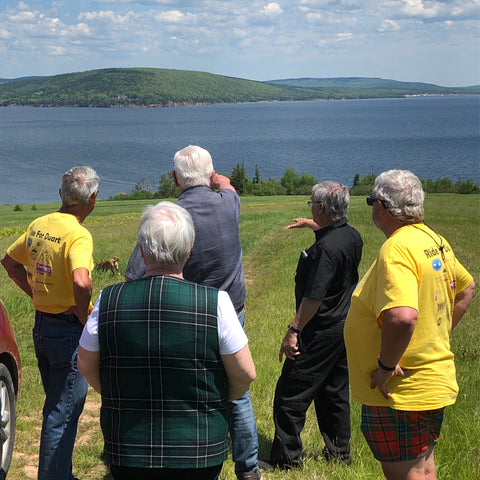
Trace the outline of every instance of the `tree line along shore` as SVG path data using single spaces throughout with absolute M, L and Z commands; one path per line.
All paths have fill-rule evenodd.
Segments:
M 257 165 L 253 179 L 246 176 L 244 164 L 237 164 L 228 176 L 232 184 L 240 196 L 273 196 L 296 195 L 310 195 L 313 186 L 319 182 L 313 175 L 305 173 L 299 174 L 292 168 L 287 168 L 285 172 L 280 179 L 270 178 L 266 180 L 261 178 Z M 158 183 L 151 179 L 143 178 L 138 181 L 130 193 L 120 192 L 105 200 L 107 201 L 142 200 L 172 198 L 178 197 L 179 192 L 170 173 L 162 173 Z M 449 178 L 443 177 L 436 180 L 421 180 L 425 193 L 430 194 L 434 193 L 467 194 L 480 194 L 480 187 L 471 179 L 453 181 Z M 372 173 L 362 176 L 356 173 L 349 191 L 351 196 L 365 196 L 371 193 L 376 176 Z M 25 206 L 16 203 L 13 207 L 14 211 L 23 211 Z M 31 208 L 36 211 L 37 205 L 33 204 Z
M 279 180 L 272 178 L 266 180 L 261 178 L 258 166 L 256 166 L 254 178 L 249 178 L 245 172 L 245 167 L 243 163 L 235 166 L 229 176 L 231 183 L 239 194 L 243 196 L 309 195 L 314 185 L 319 183 L 313 175 L 306 173 L 298 174 L 293 168 L 287 168 Z M 111 196 L 110 200 L 130 200 L 178 197 L 179 192 L 170 174 L 163 173 L 158 183 L 145 177 L 138 181 L 130 193 L 121 193 Z M 453 181 L 448 178 L 444 177 L 436 180 L 421 180 L 425 193 L 434 193 L 480 194 L 480 187 L 470 179 Z M 369 174 L 361 176 L 357 173 L 354 177 L 352 186 L 350 190 L 350 195 L 355 196 L 370 195 L 377 174 Z

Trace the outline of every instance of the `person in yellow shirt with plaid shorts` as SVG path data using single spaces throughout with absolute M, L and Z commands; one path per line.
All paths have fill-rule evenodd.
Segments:
M 376 459 L 380 461 L 387 480 L 436 480 L 433 448 L 439 437 L 445 407 L 454 403 L 458 392 L 453 354 L 450 348 L 450 333 L 460 320 L 472 300 L 475 285 L 472 277 L 455 256 L 452 248 L 444 238 L 423 223 L 423 206 L 424 194 L 421 183 L 413 173 L 403 170 L 390 170 L 376 177 L 372 195 L 367 198 L 367 204 L 372 207 L 372 221 L 387 237 L 372 265 L 354 291 L 344 330 L 352 395 L 362 406 L 361 430 Z

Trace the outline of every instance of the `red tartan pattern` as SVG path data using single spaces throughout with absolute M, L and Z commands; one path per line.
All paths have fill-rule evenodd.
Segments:
M 412 460 L 425 455 L 429 446 L 434 446 L 438 441 L 443 420 L 443 408 L 427 411 L 402 411 L 383 406 L 368 406 L 362 405 L 362 413 L 361 430 L 373 454 L 377 460 L 384 462 L 396 462 Z

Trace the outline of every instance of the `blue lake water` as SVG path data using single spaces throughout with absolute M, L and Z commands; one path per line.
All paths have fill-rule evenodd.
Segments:
M 189 144 L 198 144 L 211 152 L 216 170 L 230 175 L 235 165 L 243 162 L 248 176 L 253 177 L 257 165 L 262 179 L 279 178 L 289 166 L 300 173 L 312 173 L 319 181 L 331 179 L 351 186 L 355 174 L 379 173 L 390 168 L 409 169 L 423 179 L 449 177 L 453 181 L 471 179 L 480 185 L 480 96 L 473 96 L 423 97 L 396 99 L 232 104 L 154 109 L 29 108 L 19 107 L 0 108 L 0 204 L 18 204 L 45 203 L 57 201 L 60 178 L 64 171 L 75 165 L 91 165 L 101 177 L 99 198 L 107 198 L 119 192 L 130 192 L 136 183 L 143 178 L 158 182 L 160 175 L 171 171 L 174 152 Z

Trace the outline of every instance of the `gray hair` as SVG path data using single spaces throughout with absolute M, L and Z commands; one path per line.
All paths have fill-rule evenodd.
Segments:
M 348 187 L 333 181 L 325 181 L 315 185 L 312 189 L 312 200 L 316 202 L 321 202 L 324 206 L 326 215 L 333 221 L 335 222 L 347 217 L 350 197 Z
M 203 185 L 210 186 L 210 178 L 213 171 L 213 163 L 210 153 L 206 150 L 198 146 L 189 145 L 176 153 L 174 157 L 174 168 L 178 183 L 183 190 L 194 186 Z
M 148 264 L 156 264 L 183 265 L 189 257 L 194 240 L 195 234 L 193 223 L 191 216 L 186 210 L 172 202 L 166 201 L 161 201 L 157 205 L 145 207 L 140 223 L 138 235 L 138 241 L 142 248 L 145 261 Z
M 95 171 L 91 168 L 87 166 L 76 166 L 64 173 L 61 182 L 61 189 L 60 193 L 63 203 L 68 206 L 88 204 L 93 194 L 97 192 L 100 179 Z
M 387 202 L 385 204 L 392 216 L 401 221 L 408 222 L 415 222 L 422 221 L 424 216 L 424 209 L 423 204 L 425 195 L 419 178 L 411 172 L 407 170 L 389 170 L 376 177 L 373 189 L 373 196 L 378 199 Z

